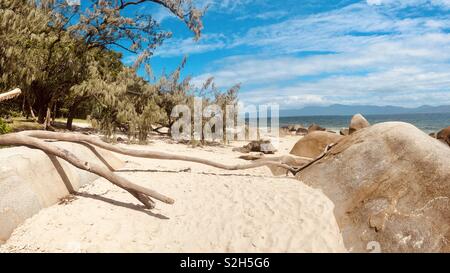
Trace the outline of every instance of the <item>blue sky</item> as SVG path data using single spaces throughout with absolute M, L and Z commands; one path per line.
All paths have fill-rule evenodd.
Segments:
M 184 56 L 189 56 L 183 76 L 193 76 L 193 83 L 199 85 L 210 76 L 214 76 L 216 84 L 225 90 L 236 83 L 242 83 L 240 98 L 243 102 L 253 104 L 278 103 L 282 109 L 294 109 L 309 105 L 352 104 L 391 105 L 411 107 L 427 104 L 432 105 L 450 104 L 450 0 L 366 0 L 362 1 L 340 0 L 233 0 L 193 0 L 198 6 L 211 5 L 204 19 L 205 26 L 201 40 L 195 43 L 193 36 L 183 24 L 162 8 L 154 5 L 147 7 L 161 24 L 162 28 L 171 30 L 174 36 L 157 49 L 150 63 L 158 76 L 163 70 L 171 71 L 179 64 Z M 124 62 L 130 63 L 133 57 L 125 53 Z

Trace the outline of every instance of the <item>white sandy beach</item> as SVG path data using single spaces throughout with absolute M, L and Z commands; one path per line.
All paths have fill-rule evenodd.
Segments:
M 139 184 L 146 186 L 175 199 L 175 205 L 167 205 L 159 202 L 153 211 L 143 210 L 137 201 L 128 193 L 102 179 L 82 188 L 81 194 L 69 203 L 55 205 L 41 211 L 16 229 L 9 240 L 0 247 L 0 252 L 346 252 L 333 212 L 334 205 L 322 192 L 308 187 L 292 177 L 273 177 L 267 167 L 243 171 L 225 171 L 202 165 L 188 162 L 141 159 L 118 155 L 127 161 L 126 167 L 118 173 Z M 131 145 L 137 149 L 150 149 L 213 159 L 223 163 L 237 163 L 239 153 L 233 152 L 231 146 L 194 148 L 179 144 L 171 144 L 164 140 L 156 140 L 145 146 Z M 281 139 L 278 155 L 287 154 L 299 137 L 289 136 Z M 243 142 L 235 142 L 232 146 L 241 146 Z

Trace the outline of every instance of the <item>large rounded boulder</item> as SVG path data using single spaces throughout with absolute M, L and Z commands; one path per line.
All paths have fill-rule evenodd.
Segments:
M 320 155 L 324 151 L 327 146 L 331 144 L 336 143 L 344 137 L 334 133 L 322 131 L 315 131 L 310 133 L 298 141 L 294 146 L 290 152 L 290 154 L 302 157 L 314 158 Z
M 374 125 L 344 138 L 328 152 L 326 156 L 298 174 L 296 178 L 313 187 L 321 189 L 335 204 L 335 215 L 343 235 L 347 250 L 355 252 L 365 252 L 369 247 L 376 246 L 381 252 L 450 252 L 450 150 L 444 143 L 432 138 L 412 125 L 399 122 L 388 122 Z
M 349 134 L 353 134 L 355 132 L 359 130 L 370 126 L 370 124 L 361 114 L 357 114 L 353 116 L 350 122 L 349 129 Z

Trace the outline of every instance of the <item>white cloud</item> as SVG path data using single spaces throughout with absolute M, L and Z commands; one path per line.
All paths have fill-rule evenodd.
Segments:
M 202 53 L 239 47 L 246 49 L 249 55 L 229 57 L 218 61 L 205 68 L 204 73 L 194 78 L 193 82 L 198 85 L 213 75 L 218 87 L 228 87 L 236 83 L 242 82 L 241 99 L 245 102 L 254 104 L 276 102 L 287 108 L 293 108 L 305 105 L 341 103 L 416 106 L 424 104 L 450 104 L 450 14 L 431 17 L 422 16 L 406 17 L 398 17 L 398 9 L 415 5 L 438 6 L 444 8 L 450 7 L 450 0 L 369 0 L 343 8 L 313 15 L 286 19 L 278 23 L 268 24 L 250 29 L 244 33 L 238 33 L 233 37 L 228 37 L 221 34 L 204 34 L 200 41 L 196 42 L 191 39 L 170 39 L 155 54 L 161 57 L 168 57 Z M 252 1 L 224 1 L 200 0 L 204 3 L 212 3 L 214 9 L 233 10 Z M 326 54 L 301 57 L 300 53 L 307 51 L 322 51 Z M 259 14 L 261 19 L 284 15 L 268 12 Z M 239 19 L 245 19 L 246 14 Z
M 367 4 L 372 5 L 386 5 L 396 7 L 409 7 L 432 6 L 437 6 L 445 8 L 450 8 L 450 0 L 366 0 Z
M 122 62 L 126 65 L 130 66 L 132 65 L 136 62 L 138 55 L 136 54 L 133 54 L 125 56 L 122 58 Z
M 349 52 L 388 39 L 394 39 L 399 35 L 403 36 L 410 35 L 414 36 L 444 29 L 450 28 L 450 15 L 436 18 L 412 18 L 398 19 L 392 14 L 387 14 L 364 4 L 354 4 L 341 9 L 306 17 L 290 18 L 279 23 L 260 26 L 252 28 L 242 35 L 238 33 L 233 37 L 223 37 L 216 39 L 217 34 L 211 33 L 205 33 L 196 47 L 191 37 L 184 40 L 174 39 L 166 41 L 164 48 L 165 54 L 162 49 L 160 56 L 167 56 L 178 55 L 203 53 L 215 50 L 243 46 L 249 46 L 257 48 L 265 53 L 272 51 L 289 54 L 301 51 L 328 51 Z M 253 1 L 247 0 L 241 0 L 235 1 L 199 0 L 195 2 L 200 6 L 211 5 L 211 9 L 229 13 L 238 7 L 247 5 Z M 407 5 L 432 2 L 437 4 L 450 6 L 450 0 L 366 0 L 370 5 L 387 4 L 397 2 Z M 247 14 L 237 17 L 237 21 L 251 17 L 263 20 L 283 17 L 288 14 L 287 11 L 271 11 L 251 15 Z M 160 22 L 174 16 L 161 7 L 154 15 L 155 19 Z M 360 33 L 365 35 L 354 35 L 354 33 Z M 381 36 L 378 32 L 386 34 Z
M 382 0 L 367 0 L 367 4 L 372 5 L 380 5 L 382 4 Z
M 194 4 L 199 7 L 204 7 L 208 6 L 208 7 L 210 11 L 220 12 L 227 13 L 225 12 L 230 12 L 247 5 L 250 4 L 256 4 L 254 3 L 261 0 L 193 0 Z
M 399 18 L 385 10 L 375 9 L 365 4 L 355 4 L 342 9 L 310 16 L 289 19 L 282 22 L 251 29 L 241 39 L 236 39 L 225 47 L 244 46 L 254 48 L 255 54 L 223 59 L 193 80 L 199 82 L 214 75 L 219 86 L 228 86 L 239 81 L 243 84 L 242 100 L 253 103 L 278 102 L 285 107 L 294 107 L 311 104 L 350 103 L 389 104 L 415 106 L 422 104 L 450 104 L 450 49 L 449 16 L 429 17 Z M 303 51 L 317 51 L 334 52 L 330 54 L 301 57 L 293 55 Z
M 385 39 L 364 47 L 357 51 L 352 51 L 335 54 L 316 55 L 308 57 L 281 57 L 245 56 L 228 58 L 223 60 L 216 65 L 219 69 L 213 68 L 218 84 L 224 84 L 234 81 L 241 82 L 248 85 L 276 81 L 287 80 L 299 77 L 319 75 L 326 73 L 356 72 L 369 69 L 383 69 L 387 67 L 405 66 L 410 65 L 411 67 L 422 66 L 430 64 L 441 65 L 450 61 L 450 34 L 428 34 L 424 36 L 412 37 L 405 37 L 399 40 Z M 210 76 L 211 72 L 206 74 Z
M 286 86 L 276 86 L 256 88 L 242 94 L 241 99 L 247 103 L 259 104 L 257 103 L 277 102 L 284 108 L 294 108 L 306 105 L 320 105 L 337 103 L 352 104 L 365 104 L 386 105 L 417 106 L 425 104 L 432 104 L 437 105 L 446 104 L 450 104 L 450 72 L 446 71 L 436 72 L 429 72 L 414 68 L 404 67 L 399 67 L 389 70 L 380 72 L 376 72 L 365 75 L 354 76 L 333 76 L 314 82 L 302 82 L 300 81 L 295 84 Z M 269 101 L 268 94 L 272 94 Z
M 292 53 L 302 51 L 326 51 L 349 52 L 389 39 L 398 39 L 396 37 L 417 36 L 450 27 L 450 16 L 439 18 L 413 18 L 397 19 L 391 14 L 385 14 L 364 4 L 355 4 L 339 10 L 306 17 L 295 18 L 286 20 L 280 23 L 252 28 L 242 37 L 235 40 L 233 46 L 251 46 L 263 48 L 266 52 L 273 51 L 285 53 Z
M 178 19 L 176 16 L 165 8 L 163 7 L 157 7 L 159 8 L 155 11 L 157 12 L 152 13 L 152 18 L 157 22 L 161 24 L 161 23 L 167 19 L 171 18 L 172 19 Z
M 241 7 L 256 2 L 253 0 L 194 0 L 193 2 L 195 6 L 199 8 L 203 8 L 208 7 L 208 12 L 230 13 Z M 166 8 L 159 6 L 156 10 L 152 15 L 154 20 L 160 23 L 168 19 L 179 19 Z M 146 6 L 143 6 L 142 9 L 146 9 Z
M 238 17 L 236 20 L 240 20 L 257 19 L 263 20 L 276 19 L 281 19 L 290 13 L 287 11 L 280 10 L 278 11 L 273 11 L 263 12 L 255 15 L 253 14 L 249 14 Z
M 157 49 L 155 56 L 163 57 L 167 57 L 180 56 L 194 54 L 203 53 L 225 48 L 227 46 L 226 37 L 221 34 L 203 34 L 200 40 L 196 42 L 193 38 L 179 39 L 170 39 L 164 42 L 162 46 Z

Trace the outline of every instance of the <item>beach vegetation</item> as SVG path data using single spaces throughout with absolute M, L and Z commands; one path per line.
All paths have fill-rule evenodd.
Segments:
M 0 118 L 0 134 L 5 134 L 11 132 L 11 128 L 4 120 Z
M 171 31 L 162 29 L 150 14 L 129 15 L 128 11 L 131 6 L 143 5 L 150 3 L 164 7 L 184 23 L 193 34 L 193 39 L 199 39 L 203 28 L 202 17 L 206 9 L 196 7 L 190 0 L 102 1 L 84 1 L 90 5 L 85 9 L 62 0 L 43 1 L 17 0 L 1 0 L 0 5 L 0 90 L 7 91 L 16 87 L 22 90 L 22 95 L 15 99 L 2 104 L 2 108 L 14 111 L 27 118 L 34 119 L 48 130 L 55 118 L 65 118 L 67 129 L 72 129 L 73 120 L 77 118 L 88 119 L 106 136 L 111 136 L 118 132 L 123 132 L 133 139 L 145 141 L 149 132 L 159 127 L 170 127 L 175 120 L 170 114 L 176 104 L 192 102 L 195 95 L 203 94 L 206 105 L 213 102 L 223 104 L 236 99 L 237 86 L 222 93 L 208 81 L 203 88 L 195 88 L 190 82 L 190 77 L 180 77 L 187 59 L 182 60 L 180 66 L 171 73 L 165 73 L 157 78 L 153 76 L 149 60 L 155 51 L 164 41 L 172 36 Z M 135 62 L 131 65 L 125 65 L 122 61 L 124 52 L 135 55 Z M 137 71 L 146 71 L 145 76 Z

